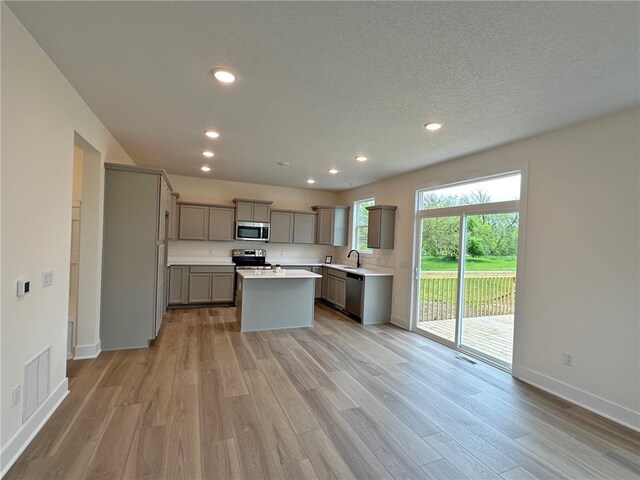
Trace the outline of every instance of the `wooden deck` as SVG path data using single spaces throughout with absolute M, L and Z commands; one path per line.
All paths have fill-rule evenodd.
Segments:
M 497 316 L 476 317 L 463 319 L 463 334 L 461 343 L 466 346 L 511 365 L 512 361 L 513 341 L 513 331 L 514 315 L 499 315 Z M 455 333 L 455 319 L 445 319 L 418 323 L 418 327 L 430 333 L 444 338 L 453 341 Z

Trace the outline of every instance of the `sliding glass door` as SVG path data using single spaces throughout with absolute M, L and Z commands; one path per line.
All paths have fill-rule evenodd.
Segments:
M 416 271 L 414 293 L 414 330 L 445 344 L 485 359 L 504 368 L 510 368 L 512 362 L 519 213 L 519 202 L 512 200 L 492 202 L 490 192 L 475 184 L 455 188 L 476 188 L 471 192 L 457 197 L 449 192 L 432 191 L 420 192 L 419 205 L 424 207 L 416 213 Z M 477 182 L 483 186 L 490 182 L 505 189 L 505 184 L 519 193 L 519 174 L 516 179 L 509 177 Z

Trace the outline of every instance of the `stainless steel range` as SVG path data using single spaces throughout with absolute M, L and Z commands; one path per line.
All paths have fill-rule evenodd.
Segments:
M 262 249 L 232 249 L 232 261 L 236 266 L 236 270 L 260 269 L 259 270 L 271 269 L 271 264 L 266 262 L 266 250 Z

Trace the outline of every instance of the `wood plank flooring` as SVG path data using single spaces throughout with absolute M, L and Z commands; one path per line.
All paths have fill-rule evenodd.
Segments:
M 240 334 L 233 308 L 208 308 L 170 311 L 154 348 L 103 353 L 97 359 L 69 362 L 70 394 L 6 476 L 7 480 L 53 478 L 82 479 L 330 479 L 527 479 L 568 478 L 637 479 L 640 475 L 640 435 L 518 381 L 501 371 L 482 364 L 472 365 L 455 358 L 458 353 L 418 335 L 389 325 L 364 327 L 322 305 L 317 305 L 314 328 Z

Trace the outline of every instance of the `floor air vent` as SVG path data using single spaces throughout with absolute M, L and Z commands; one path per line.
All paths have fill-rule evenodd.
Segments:
M 23 419 L 23 423 L 26 422 L 37 409 L 46 399 L 49 395 L 49 366 L 50 348 L 47 348 L 35 358 L 26 364 L 24 368 Z
M 476 365 L 478 363 L 466 357 L 460 356 L 459 356 L 454 357 L 460 360 L 464 361 L 470 364 Z

